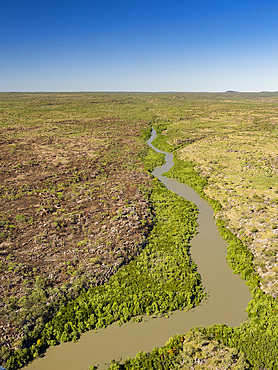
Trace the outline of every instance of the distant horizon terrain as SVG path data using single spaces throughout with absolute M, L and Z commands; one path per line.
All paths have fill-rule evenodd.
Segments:
M 259 94 L 264 93 L 278 93 L 278 90 L 273 90 L 251 91 L 232 90 L 220 91 L 199 91 L 165 90 L 157 90 L 159 91 L 151 90 L 29 90 L 19 90 L 7 91 L 1 90 L 0 93 L 55 93 L 93 93 L 151 93 L 155 94 L 164 93 L 189 93 L 196 94 L 201 93 L 199 94 L 206 93 L 214 94 L 229 93 L 240 93 L 244 94 L 253 93 Z

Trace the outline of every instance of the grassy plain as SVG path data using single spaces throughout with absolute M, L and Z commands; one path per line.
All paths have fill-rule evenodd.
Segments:
M 277 195 L 278 191 L 277 170 L 277 105 L 278 93 L 246 94 L 179 94 L 151 100 L 156 106 L 157 119 L 153 124 L 159 134 L 153 145 L 163 150 L 175 152 L 176 164 L 167 175 L 187 183 L 198 191 L 200 195 L 208 199 L 215 209 L 221 233 L 229 244 L 228 262 L 235 272 L 240 274 L 248 282 L 253 298 L 247 309 L 249 320 L 237 328 L 230 328 L 225 325 L 214 325 L 208 328 L 198 328 L 182 337 L 172 338 L 165 347 L 155 349 L 150 353 L 140 353 L 133 359 L 126 360 L 123 364 L 113 363 L 110 369 L 129 369 L 142 368 L 167 369 L 174 368 L 179 369 L 200 368 L 277 369 L 277 326 L 278 322 L 277 285 Z M 255 257 L 249 254 L 244 243 Z M 178 343 L 186 338 L 185 345 Z
M 173 152 L 187 166 L 199 173 L 203 180 L 196 179 L 196 184 L 205 195 L 215 200 L 217 218 L 224 220 L 225 226 L 245 243 L 254 256 L 253 265 L 260 278 L 260 289 L 277 299 L 278 222 L 277 218 L 278 190 L 278 148 L 277 143 L 278 93 L 246 94 L 233 93 L 213 94 L 192 94 L 188 93 L 150 94 L 67 93 L 53 94 L 0 94 L 1 195 L 0 234 L 0 344 L 2 365 L 11 350 L 29 346 L 24 339 L 31 334 L 35 339 L 59 309 L 95 285 L 102 285 L 121 267 L 135 257 L 145 245 L 155 222 L 151 198 L 148 194 L 153 187 L 150 177 L 144 170 L 141 159 L 145 158 L 145 169 L 150 171 L 157 160 L 138 136 L 152 124 L 160 134 L 154 145 Z M 258 318 L 267 325 L 265 311 L 274 306 L 270 299 L 268 309 L 258 300 L 248 307 L 254 322 Z M 232 351 L 219 347 L 222 355 L 228 359 Z M 267 334 L 271 336 L 274 312 Z M 152 310 L 158 306 L 154 300 Z
M 277 142 L 278 132 L 278 93 L 249 94 L 229 93 L 221 94 L 180 94 L 171 100 L 165 101 L 157 113 L 157 127 L 162 131 L 164 148 L 176 151 L 177 157 L 192 164 L 194 169 L 207 181 L 204 191 L 206 196 L 219 201 L 223 209 L 217 213 L 216 217 L 226 221 L 226 226 L 246 244 L 254 256 L 254 266 L 260 277 L 260 283 L 263 290 L 274 297 L 278 298 L 278 221 L 277 217 L 278 203 L 278 146 Z
M 0 94 L 1 166 L 0 170 L 1 188 L 0 241 L 0 346 L 4 352 L 5 348 L 17 349 L 22 346 L 21 341 L 25 334 L 33 330 L 39 331 L 59 307 L 93 285 L 100 285 L 137 254 L 143 245 L 153 223 L 152 214 L 144 193 L 149 187 L 149 176 L 145 173 L 138 157 L 143 147 L 139 137 L 153 117 L 146 109 L 140 100 L 127 95 L 87 94 L 11 94 Z

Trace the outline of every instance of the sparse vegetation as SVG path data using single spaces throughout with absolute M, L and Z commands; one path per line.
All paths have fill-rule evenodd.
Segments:
M 150 353 L 139 352 L 134 359 L 128 359 L 122 364 L 116 361 L 112 362 L 108 369 L 111 370 L 138 369 L 166 369 L 187 370 L 194 369 L 198 370 L 205 369 L 236 369 L 238 370 L 251 369 L 244 355 L 235 349 L 226 347 L 209 337 L 204 335 L 198 328 L 191 330 L 189 333 L 171 338 L 164 347 L 156 348 Z
M 176 165 L 166 174 L 189 184 L 202 196 L 207 199 L 212 205 L 216 212 L 217 224 L 221 234 L 229 244 L 227 259 L 229 264 L 236 274 L 240 274 L 243 279 L 247 281 L 253 298 L 247 307 L 249 321 L 236 328 L 231 328 L 224 325 L 215 325 L 211 327 L 199 329 L 208 338 L 211 343 L 212 338 L 225 345 L 231 347 L 245 355 L 247 361 L 243 368 L 255 368 L 278 369 L 277 357 L 278 353 L 277 350 L 278 334 L 277 330 L 278 318 L 277 314 L 278 310 L 277 300 L 273 297 L 265 294 L 259 287 L 260 283 L 260 277 L 256 272 L 256 261 L 254 261 L 253 256 L 246 246 L 250 246 L 251 238 L 244 237 L 244 231 L 240 232 L 241 240 L 228 229 L 230 218 L 223 217 L 224 213 L 221 202 L 219 203 L 217 197 L 212 199 L 207 196 L 208 192 L 206 190 L 209 186 L 211 180 L 208 173 L 203 178 L 201 170 L 194 161 L 185 162 L 178 160 L 176 155 Z M 155 351 L 150 354 L 142 354 L 144 368 L 150 358 L 155 369 L 157 367 L 153 364 L 159 364 L 157 368 L 161 368 L 158 351 Z M 168 142 L 164 147 L 165 138 L 158 137 L 157 142 L 161 149 L 165 151 L 169 144 Z M 126 361 L 123 365 L 122 369 L 132 364 L 130 368 L 136 368 L 138 356 L 135 360 Z M 174 364 L 179 368 L 183 368 L 184 360 L 178 358 Z M 187 352 L 186 358 L 191 364 L 192 368 L 198 368 L 199 363 L 195 364 L 191 362 L 190 356 Z M 254 200 L 262 202 L 264 198 L 255 193 Z M 264 203 L 260 203 L 259 210 L 266 210 Z M 252 233 L 257 233 L 258 229 L 254 226 L 251 230 Z M 273 256 L 272 248 L 268 248 L 268 255 Z M 165 368 L 172 368 L 173 364 L 167 364 Z M 169 126 L 164 126 L 164 135 L 166 130 Z M 229 167 L 228 171 L 233 170 L 233 167 Z M 159 133 L 163 136 L 163 130 Z M 202 352 L 201 357 L 205 355 Z
M 144 172 L 137 155 L 145 145 L 139 137 L 152 118 L 151 114 L 142 108 L 142 103 L 128 96 L 95 94 L 0 94 L 0 105 L 1 119 L 0 123 L 1 145 L 0 189 L 1 195 L 0 233 L 0 293 L 1 297 L 0 312 L 0 363 L 4 363 L 10 350 L 20 349 L 28 332 L 38 333 L 61 306 L 92 286 L 102 284 L 121 267 L 139 253 L 153 224 L 153 216 L 145 195 L 151 185 L 149 176 Z
M 76 341 L 82 332 L 92 329 L 105 327 L 115 321 L 123 323 L 136 316 L 146 314 L 165 314 L 169 311 L 180 309 L 189 309 L 199 304 L 203 296 L 200 278 L 195 265 L 190 259 L 189 252 L 189 241 L 196 231 L 196 221 L 197 211 L 194 205 L 170 192 L 161 183 L 154 179 L 154 183 L 149 202 L 153 205 L 156 218 L 155 225 L 151 233 L 146 246 L 136 258 L 112 276 L 108 283 L 92 288 L 58 310 L 57 314 L 40 330 L 30 330 L 25 333 L 21 348 L 10 355 L 6 362 L 9 370 L 16 369 L 27 363 L 30 359 L 35 358 L 48 346 L 71 340 Z
M 161 134 L 155 144 L 169 151 L 176 151 L 176 158 L 192 167 L 206 182 L 204 190 L 205 194 L 211 201 L 216 200 L 221 204 L 222 208 L 215 216 L 227 221 L 227 227 L 245 243 L 254 256 L 254 266 L 260 277 L 261 289 L 277 298 L 278 287 L 276 265 L 278 259 L 268 255 L 270 250 L 276 251 L 276 230 L 273 234 L 272 226 L 277 220 L 277 194 L 278 172 L 277 125 L 277 93 L 251 94 L 181 94 L 176 96 L 175 100 L 165 99 L 159 101 L 160 105 L 154 125 Z M 179 176 L 173 173 L 177 171 L 173 168 L 170 176 Z
M 123 302 L 113 314 L 108 305 L 105 315 L 94 315 L 94 322 L 89 323 L 86 311 L 75 322 L 69 313 L 78 308 L 78 302 L 91 294 L 97 294 L 101 307 L 107 287 L 112 286 L 121 274 L 126 274 L 142 259 L 154 264 L 157 255 L 145 258 L 157 236 L 154 228 L 150 244 L 132 263 L 119 270 L 141 252 L 154 225 L 162 211 L 159 207 L 154 211 L 156 185 L 146 172 L 163 162 L 163 158 L 147 148 L 144 142 L 150 133 L 151 121 L 159 134 L 154 145 L 164 150 L 174 152 L 176 164 L 168 175 L 188 183 L 210 202 L 216 212 L 216 218 L 222 234 L 230 244 L 228 259 L 230 266 L 248 282 L 253 296 L 248 308 L 250 322 L 236 328 L 216 325 L 210 328 L 199 328 L 187 334 L 175 357 L 171 345 L 179 339 L 175 338 L 165 348 L 148 355 L 141 354 L 124 365 L 113 363 L 114 368 L 131 368 L 146 363 L 158 368 L 196 368 L 216 363 L 237 368 L 277 368 L 277 250 L 278 159 L 277 146 L 277 109 L 278 93 L 250 94 L 88 94 L 0 94 L 1 178 L 0 249 L 0 329 L 1 363 L 17 368 L 39 354 L 48 345 L 55 342 L 78 338 L 79 333 L 90 328 L 104 326 L 115 320 L 125 321 L 139 312 L 154 313 L 194 305 L 201 299 L 202 291 L 193 265 L 186 259 L 185 274 L 192 270 L 194 284 L 189 284 L 186 294 L 176 305 L 170 298 L 159 300 L 154 290 L 149 302 L 136 310 Z M 160 282 L 167 268 L 173 269 L 172 263 L 163 265 L 154 275 Z M 65 306 L 65 322 L 60 322 L 55 314 L 64 310 L 61 306 Z M 51 330 L 52 318 L 60 330 L 54 335 Z M 174 293 L 177 279 L 173 274 L 170 286 Z M 196 345 L 196 337 L 202 343 L 208 341 L 208 345 Z M 192 227 L 186 238 L 186 243 L 194 231 Z M 212 344 L 219 349 L 206 351 Z M 141 162 L 144 157 L 145 171 Z

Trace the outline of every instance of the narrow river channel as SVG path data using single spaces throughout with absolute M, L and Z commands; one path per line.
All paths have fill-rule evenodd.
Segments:
M 213 217 L 213 211 L 209 204 L 204 200 L 191 188 L 174 180 L 163 176 L 173 165 L 173 155 L 158 150 L 151 144 L 157 135 L 153 129 L 152 135 L 148 142 L 151 147 L 157 151 L 166 154 L 166 164 L 155 169 L 153 173 L 170 190 L 196 204 L 199 210 L 198 225 L 198 234 L 191 240 L 191 255 L 198 267 L 208 298 L 199 306 L 188 312 L 176 311 L 168 318 L 147 318 L 142 323 L 129 322 L 119 326 L 115 323 L 104 329 L 84 333 L 77 343 L 65 343 L 48 349 L 45 356 L 34 361 L 23 369 L 28 370 L 85 370 L 91 365 L 99 365 L 99 369 L 106 369 L 105 365 L 113 359 L 124 359 L 129 356 L 133 356 L 140 351 L 150 351 L 155 347 L 159 347 L 165 344 L 168 339 L 176 334 L 184 334 L 192 327 L 224 323 L 230 326 L 236 326 L 248 319 L 245 310 L 251 298 L 247 285 L 229 268 L 225 259 L 226 255 L 227 244 L 220 236 Z

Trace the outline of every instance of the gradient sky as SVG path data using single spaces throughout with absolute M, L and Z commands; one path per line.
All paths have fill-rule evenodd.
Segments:
M 123 0 L 0 0 L 0 91 L 224 91 L 229 90 L 250 91 L 278 91 L 278 1 L 258 0 L 188 0 L 181 1 Z

